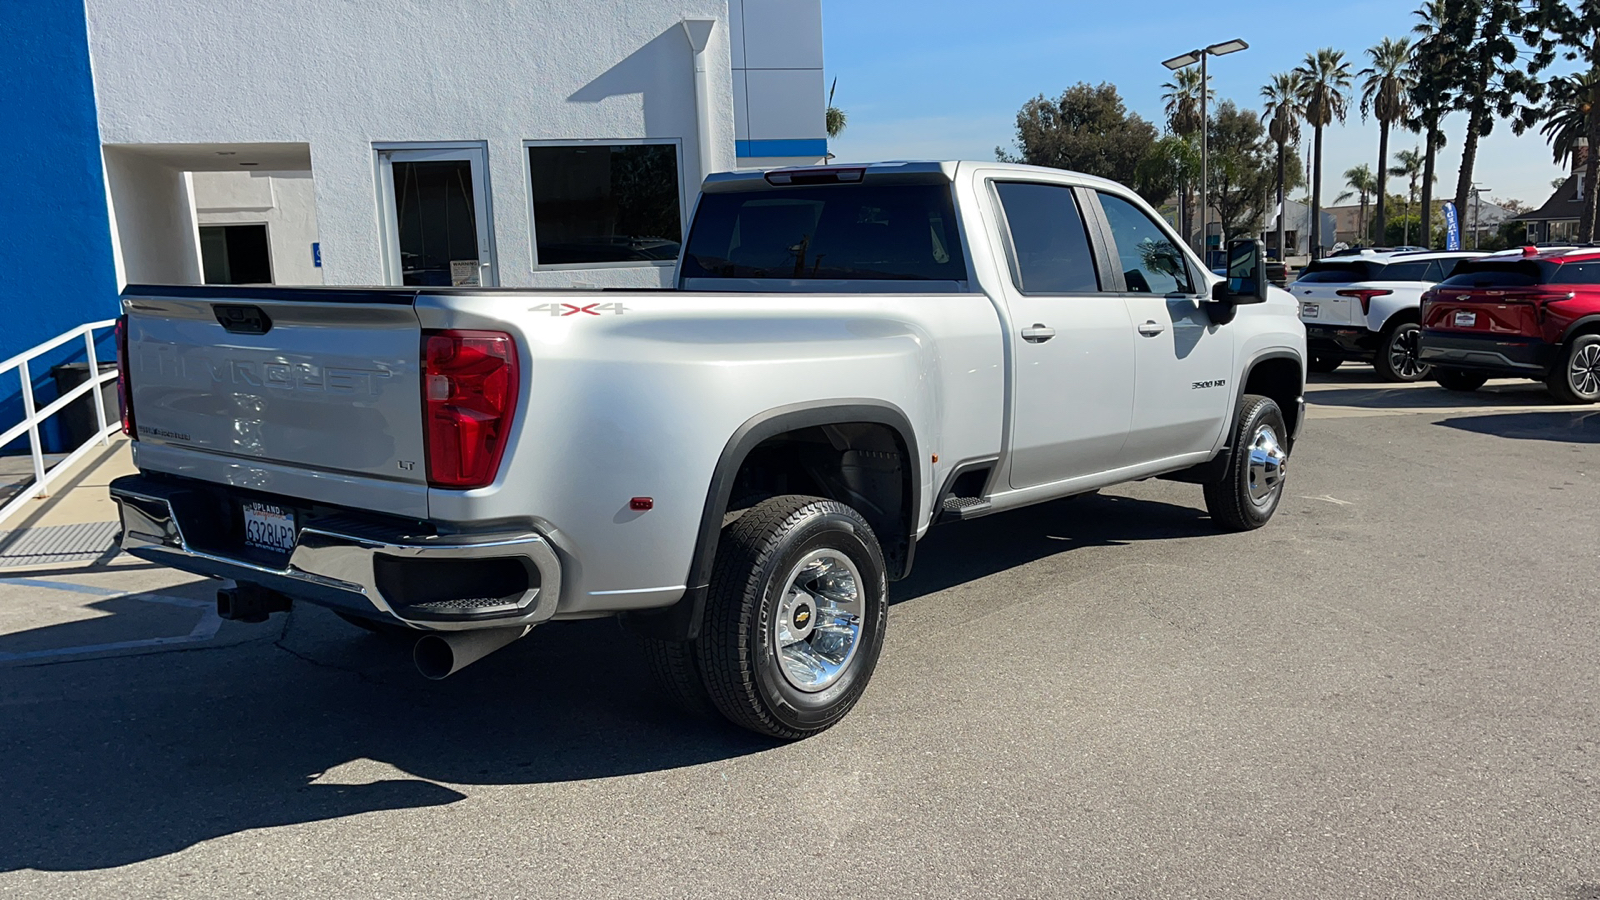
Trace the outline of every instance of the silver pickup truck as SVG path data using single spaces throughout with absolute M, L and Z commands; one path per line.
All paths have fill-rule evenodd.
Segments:
M 909 574 L 918 541 L 929 528 L 1156 475 L 1197 483 L 1220 528 L 1254 529 L 1273 515 L 1303 411 L 1305 333 L 1290 295 L 1266 285 L 1258 242 L 1233 247 L 1229 279 L 1216 279 L 1144 202 L 1120 185 L 1063 171 L 954 161 L 716 174 L 705 183 L 672 291 L 128 286 L 121 333 L 125 419 L 140 474 L 114 482 L 129 554 L 236 584 L 218 591 L 222 616 L 259 622 L 296 602 L 320 603 L 360 626 L 415 636 L 415 662 L 428 677 L 444 677 L 548 621 L 619 615 L 643 637 L 666 693 L 679 703 L 769 735 L 796 739 L 831 726 L 861 697 L 884 643 L 888 584 Z

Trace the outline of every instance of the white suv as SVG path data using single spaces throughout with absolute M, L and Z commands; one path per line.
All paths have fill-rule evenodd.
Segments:
M 1483 255 L 1475 252 L 1408 251 L 1387 253 L 1364 251 L 1354 254 L 1313 261 L 1288 289 L 1300 303 L 1300 316 L 1306 327 L 1310 372 L 1330 372 L 1346 361 L 1371 362 L 1382 380 L 1413 383 L 1429 376 L 1430 367 L 1422 364 L 1417 355 L 1420 326 L 1419 310 L 1422 293 L 1449 276 L 1460 261 Z

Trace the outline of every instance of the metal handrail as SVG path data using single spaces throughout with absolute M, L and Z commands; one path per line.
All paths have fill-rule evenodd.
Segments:
M 0 508 L 1 524 L 34 499 L 50 497 L 49 485 L 91 450 L 93 445 L 110 446 L 109 437 L 120 429 L 120 421 L 108 424 L 101 386 L 117 379 L 116 371 L 100 374 L 94 332 L 115 326 L 115 319 L 87 323 L 0 363 L 0 375 L 19 369 L 25 417 L 23 421 L 0 434 L 0 448 L 24 434 L 28 434 L 34 472 L 34 481 Z M 90 378 L 39 410 L 35 401 L 30 361 L 78 337 L 84 340 Z M 38 426 L 85 394 L 93 392 L 98 431 L 52 467 L 46 468 Z

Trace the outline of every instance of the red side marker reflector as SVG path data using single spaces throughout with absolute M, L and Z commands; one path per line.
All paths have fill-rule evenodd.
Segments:
M 630 500 L 630 508 L 635 511 L 648 511 L 653 509 L 654 503 L 653 498 L 649 497 L 635 497 Z

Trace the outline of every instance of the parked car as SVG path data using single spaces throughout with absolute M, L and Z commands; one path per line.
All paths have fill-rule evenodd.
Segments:
M 122 378 L 138 473 L 113 482 L 129 554 L 191 572 L 237 581 L 217 598 L 223 617 L 260 621 L 298 601 L 325 605 L 365 627 L 415 634 L 414 658 L 424 675 L 441 678 L 552 620 L 618 615 L 644 638 L 667 695 L 766 735 L 797 739 L 829 727 L 853 707 L 875 669 L 888 620 L 887 583 L 907 576 L 926 529 L 1152 476 L 1199 484 L 1214 523 L 1229 530 L 1257 529 L 1274 515 L 1303 415 L 1305 337 L 1291 296 L 1266 284 L 1259 240 L 1231 248 L 1229 278 L 1217 279 L 1138 195 L 1113 182 L 1051 169 L 968 162 L 834 166 L 714 175 L 705 182 L 672 291 L 128 286 L 123 295 Z
M 1600 248 L 1524 248 L 1462 264 L 1453 275 L 1428 292 L 1423 304 L 1422 361 L 1433 366 L 1436 379 L 1449 390 L 1476 391 L 1489 377 L 1521 377 L 1544 381 L 1553 397 L 1574 404 L 1600 402 Z
M 1452 274 L 1457 264 L 1483 254 L 1467 252 L 1382 252 L 1365 251 L 1311 262 L 1289 289 L 1299 302 L 1301 317 L 1306 327 L 1311 372 L 1332 372 L 1345 362 L 1371 362 L 1381 379 L 1394 382 L 1416 382 L 1429 376 L 1428 368 L 1417 357 L 1421 297 L 1428 288 Z

